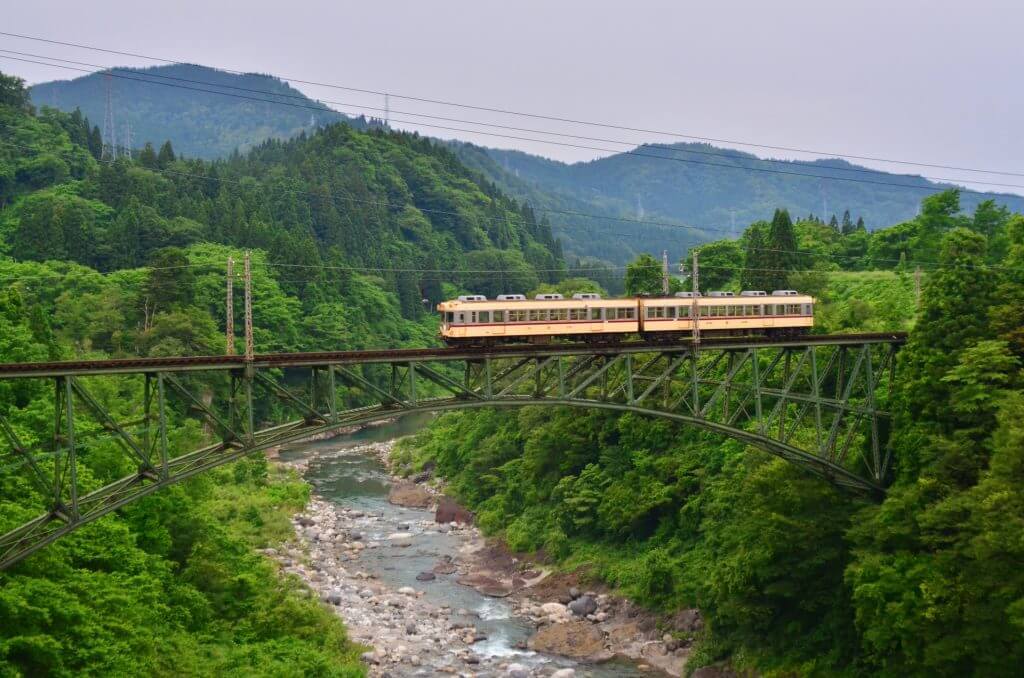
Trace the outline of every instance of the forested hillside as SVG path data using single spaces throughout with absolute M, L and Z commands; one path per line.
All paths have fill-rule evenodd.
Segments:
M 735 665 L 768 675 L 909 676 L 1016 676 L 1024 662 L 1024 499 L 1024 362 L 1024 218 L 986 202 L 964 214 L 955 191 L 925 199 L 918 217 L 872 235 L 854 225 L 845 232 L 816 221 L 794 222 L 780 209 L 771 222 L 754 222 L 739 241 L 721 241 L 700 246 L 712 289 L 770 289 L 789 286 L 816 293 L 815 332 L 911 330 L 908 344 L 900 351 L 891 435 L 895 465 L 888 494 L 880 504 L 857 500 L 792 465 L 729 439 L 638 415 L 544 408 L 448 414 L 400 449 L 399 459 L 414 473 L 429 461 L 449 480 L 451 489 L 476 512 L 480 524 L 518 550 L 539 550 L 562 567 L 610 583 L 638 601 L 667 613 L 698 606 L 707 625 L 695 639 L 689 669 L 727 658 Z M 630 266 L 629 292 L 657 291 L 657 261 L 646 256 Z M 913 272 L 920 265 L 923 282 L 919 301 Z
M 686 224 L 689 228 L 661 228 L 651 225 L 551 214 L 552 223 L 570 255 L 593 256 L 623 264 L 644 247 L 655 253 L 667 248 L 675 259 L 692 244 L 743 229 L 741 225 L 769 216 L 780 205 L 796 216 L 814 215 L 827 222 L 849 211 L 854 222 L 861 218 L 869 230 L 887 227 L 913 217 L 922 198 L 941 185 L 919 177 L 873 171 L 835 158 L 808 163 L 766 162 L 751 154 L 701 143 L 683 143 L 668 145 L 642 145 L 632 154 L 617 154 L 591 161 L 569 164 L 517 151 L 456 144 L 456 152 L 468 165 L 479 168 L 508 193 L 530 198 L 535 205 L 636 220 Z M 1024 198 L 1017 195 L 963 193 L 964 208 L 971 209 L 989 197 L 1015 211 L 1024 211 Z M 804 174 L 860 181 L 826 180 L 798 175 Z
M 241 261 L 245 247 L 253 252 L 253 308 L 256 351 L 328 350 L 429 345 L 436 337 L 436 321 L 422 302 L 460 291 L 475 281 L 522 291 L 561 278 L 564 267 L 547 225 L 459 164 L 451 153 L 417 137 L 334 125 L 289 141 L 267 141 L 249 153 L 214 162 L 178 158 L 171 143 L 143 149 L 136 159 L 102 160 L 91 127 L 80 114 L 33 108 L 20 80 L 0 74 L 0 350 L 0 361 L 223 353 L 225 264 L 229 256 Z M 65 675 L 363 675 L 364 671 L 339 619 L 256 551 L 291 536 L 290 516 L 306 504 L 309 488 L 253 458 L 212 472 L 132 504 L 64 538 L 0 575 L 0 674 L 16 676 Z M 32 380 L 0 385 L 0 412 L 27 447 L 46 446 L 53 398 L 45 383 Z M 0 447 L 0 534 L 37 515 L 43 503 L 20 458 L 3 443 Z M 92 490 L 136 471 L 111 439 L 92 437 L 78 443 L 78 481 Z M 142 383 L 96 379 L 94 395 L 120 422 L 139 419 Z M 184 409 L 169 411 L 171 456 L 207 444 L 207 434 Z M 341 388 L 343 402 L 359 404 L 366 395 Z M 267 420 L 275 417 L 274 403 L 263 403 Z M 196 390 L 216 388 L 196 376 Z
M 177 151 L 187 156 L 209 159 L 225 157 L 235 150 L 243 152 L 270 138 L 286 139 L 328 124 L 345 121 L 357 128 L 366 129 L 367 121 L 350 118 L 317 103 L 278 78 L 260 74 L 236 74 L 198 65 L 178 64 L 147 68 L 113 69 L 110 78 L 99 72 L 72 79 L 37 84 L 31 88 L 32 100 L 37 106 L 48 106 L 70 113 L 77 109 L 102 129 L 109 89 L 119 145 L 128 147 L 127 132 L 131 134 L 131 148 L 139 149 L 148 141 L 154 145 L 170 139 Z

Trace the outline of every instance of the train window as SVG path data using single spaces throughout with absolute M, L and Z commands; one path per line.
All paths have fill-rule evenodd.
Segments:
M 461 312 L 457 314 L 458 320 L 459 323 L 464 323 L 466 319 L 465 316 L 465 312 Z
M 505 322 L 505 312 L 501 310 L 495 310 L 493 313 L 493 321 L 497 323 L 501 323 Z
M 550 312 L 550 319 L 555 320 L 562 321 L 567 320 L 568 316 L 568 309 L 560 308 L 562 309 L 552 309 Z
M 486 323 L 490 322 L 490 311 L 480 311 L 478 315 L 478 321 L 481 323 Z
M 509 310 L 508 313 L 509 318 L 509 322 L 523 322 L 527 320 L 527 314 L 525 310 Z
M 622 310 L 626 311 L 625 312 L 625 319 L 635 319 L 635 313 L 636 309 L 634 307 L 630 307 Z
M 586 309 L 572 308 L 574 309 L 569 309 L 569 320 L 573 321 L 586 320 Z
M 664 318 L 664 307 L 652 307 L 648 306 L 646 309 L 646 317 L 650 319 L 655 318 Z
M 528 317 L 529 321 L 534 322 L 542 321 L 547 319 L 547 314 L 546 310 L 540 309 L 531 309 L 528 313 Z
M 677 307 L 677 313 L 679 318 L 689 318 L 691 313 L 690 307 Z
M 602 308 L 590 308 L 590 320 L 602 320 Z
M 454 322 L 454 313 L 452 312 L 446 312 L 445 315 L 445 322 L 450 323 Z

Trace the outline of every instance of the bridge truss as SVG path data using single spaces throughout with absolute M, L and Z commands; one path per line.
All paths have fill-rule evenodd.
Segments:
M 52 391 L 52 421 L 45 432 L 33 431 L 34 446 L 23 444 L 13 412 L 0 413 L 0 468 L 15 468 L 33 483 L 42 513 L 0 537 L 0 568 L 6 568 L 71 531 L 166 486 L 242 457 L 332 430 L 408 413 L 537 404 L 606 409 L 664 418 L 728 436 L 785 459 L 839 487 L 871 497 L 883 496 L 891 462 L 886 407 L 895 379 L 896 358 L 902 334 L 814 336 L 788 340 L 720 339 L 705 341 L 697 352 L 691 344 L 553 345 L 468 349 L 421 349 L 303 354 L 256 355 L 252 361 L 233 356 L 121 360 L 0 366 L 0 382 L 23 379 L 45 380 Z M 115 439 L 137 472 L 103 486 L 82 482 L 77 469 L 101 436 Z M 141 396 L 128 420 L 119 420 L 98 394 L 109 391 L 110 380 L 141 380 Z M 187 416 L 202 420 L 209 444 L 195 450 L 176 450 L 169 442 L 168 429 Z

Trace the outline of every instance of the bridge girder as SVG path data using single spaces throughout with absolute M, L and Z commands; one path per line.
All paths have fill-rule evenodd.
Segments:
M 15 467 L 29 479 L 43 512 L 0 537 L 0 569 L 6 568 L 64 535 L 157 490 L 242 457 L 344 427 L 411 413 L 473 408 L 536 405 L 594 408 L 663 418 L 730 437 L 791 462 L 842 489 L 871 498 L 883 497 L 891 463 L 885 410 L 895 379 L 896 356 L 903 337 L 884 336 L 827 344 L 815 338 L 777 343 L 738 342 L 694 351 L 691 345 L 546 348 L 531 353 L 438 351 L 420 358 L 395 351 L 395 359 L 346 359 L 346 354 L 327 354 L 282 362 L 210 363 L 205 371 L 192 362 L 176 371 L 167 365 L 111 366 L 108 372 L 98 365 L 0 374 L 0 379 L 29 378 L 52 381 L 53 421 L 50 430 L 31 432 L 38 444 L 27 447 L 17 433 L 17 411 L 0 413 L 0 469 Z M 102 487 L 80 480 L 77 466 L 101 435 L 116 441 L 138 471 Z M 89 386 L 92 379 L 143 379 L 141 401 L 134 404 L 128 421 L 120 422 Z M 210 444 L 191 451 L 172 450 L 168 440 L 169 422 L 187 417 L 203 421 Z

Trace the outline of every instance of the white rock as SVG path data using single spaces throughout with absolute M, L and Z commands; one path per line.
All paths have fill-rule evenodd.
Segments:
M 567 609 L 565 605 L 555 602 L 549 602 L 540 606 L 540 610 L 542 614 L 546 615 L 563 616 L 567 614 Z
M 529 678 L 530 674 L 529 670 L 524 665 L 517 663 L 508 664 L 506 671 L 506 675 L 509 678 Z
M 407 586 L 399 588 L 397 592 L 400 594 L 410 596 L 415 596 L 418 594 L 414 588 Z
M 575 670 L 572 668 L 565 668 L 556 671 L 552 674 L 550 678 L 575 678 L 576 674 Z

